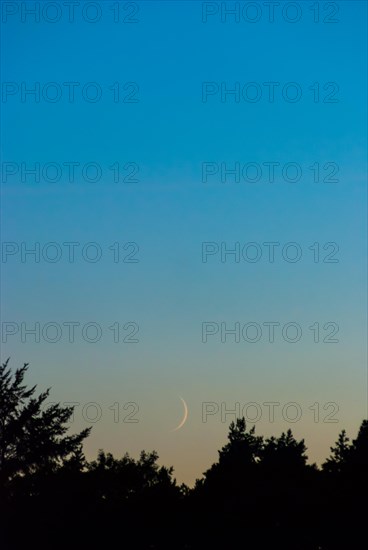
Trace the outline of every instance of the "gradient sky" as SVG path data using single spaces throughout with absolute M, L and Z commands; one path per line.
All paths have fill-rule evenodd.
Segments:
M 76 410 L 73 430 L 90 425 L 80 414 L 85 403 L 97 402 L 103 412 L 84 448 L 91 459 L 101 447 L 119 456 L 128 451 L 134 456 L 142 449 L 157 449 L 161 463 L 174 465 L 177 479 L 191 484 L 217 457 L 217 451 L 225 442 L 231 414 L 222 423 L 220 412 L 202 421 L 202 402 L 225 403 L 228 409 L 254 401 L 261 406 L 262 417 L 256 424 L 257 434 L 276 435 L 291 427 L 297 437 L 305 437 L 310 460 L 321 462 L 343 427 L 354 437 L 362 418 L 367 417 L 366 314 L 366 1 L 339 1 L 338 23 L 323 23 L 325 3 L 320 2 L 320 23 L 313 22 L 312 2 L 300 2 L 301 20 L 292 24 L 281 17 L 282 1 L 272 24 L 262 3 L 260 22 L 221 20 L 221 11 L 202 22 L 202 2 L 138 2 L 137 23 L 113 22 L 112 2 L 101 2 L 101 21 L 89 24 L 77 8 L 74 23 L 69 22 L 64 8 L 60 22 L 21 20 L 21 10 L 34 2 L 7 3 L 19 9 L 2 22 L 2 82 L 31 86 L 55 82 L 64 90 L 60 101 L 53 103 L 28 97 L 22 102 L 20 93 L 2 97 L 2 162 L 19 166 L 18 174 L 2 178 L 2 241 L 20 244 L 80 242 L 74 263 L 69 263 L 65 246 L 60 262 L 35 261 L 29 255 L 23 263 L 20 253 L 2 259 L 2 324 L 17 323 L 20 331 L 2 343 L 2 359 L 11 356 L 12 367 L 30 362 L 28 382 L 52 388 L 51 400 L 82 403 Z M 269 343 L 265 327 L 259 342 L 221 342 L 220 332 L 202 343 L 202 323 L 269 322 L 297 322 L 303 330 L 300 342 L 285 342 L 277 330 L 274 343 Z M 278 251 L 273 264 L 264 256 L 256 263 L 213 255 L 202 263 L 202 242 L 262 244 L 269 241 L 298 243 L 304 253 L 299 263 L 286 262 Z M 260 182 L 221 180 L 218 174 L 202 182 L 203 162 L 220 163 L 297 163 L 303 169 L 300 182 L 283 181 L 280 168 L 270 184 L 265 167 Z M 21 340 L 21 325 L 71 322 L 97 322 L 103 330 L 100 342 L 84 342 L 79 328 L 72 344 L 65 329 L 59 342 Z M 261 84 L 263 97 L 256 103 L 213 95 L 202 101 L 202 82 Z M 21 165 L 49 164 L 80 163 L 74 182 L 68 182 L 66 167 L 57 183 L 22 174 Z M 114 243 L 138 243 L 137 263 L 114 263 L 110 247 Z M 113 343 L 112 323 L 138 323 L 138 343 Z M 338 323 L 337 343 L 314 343 L 310 326 L 314 323 Z M 114 103 L 111 87 L 117 81 L 122 87 L 129 81 L 139 85 L 136 103 Z M 323 244 L 338 243 L 337 263 L 314 262 L 310 246 L 318 241 L 324 258 Z M 137 182 L 114 182 L 110 165 L 138 164 Z M 282 418 L 281 407 L 291 401 L 300 404 L 303 418 L 293 424 Z M 100 102 L 86 102 L 79 90 L 88 82 L 97 82 L 103 92 Z M 286 102 L 280 91 L 287 82 L 297 82 L 303 94 L 299 103 Z M 98 243 L 103 255 L 96 264 L 84 260 L 79 250 L 88 242 Z M 90 162 L 100 165 L 102 177 L 96 184 L 83 180 L 81 167 Z M 322 182 L 325 162 L 338 164 L 337 183 Z M 326 82 L 338 83 L 337 103 L 324 103 Z M 131 409 L 122 409 L 129 402 L 138 403 L 137 423 L 122 422 Z M 189 417 L 182 430 L 171 432 L 184 414 L 179 395 L 188 403 Z M 268 102 L 264 82 L 279 81 L 274 102 Z M 337 423 L 324 422 L 330 402 L 338 404 Z M 74 102 L 69 103 L 64 82 L 79 82 Z M 265 402 L 280 402 L 271 424 Z M 121 422 L 113 423 L 112 404 L 121 403 Z M 321 166 L 321 181 L 315 184 L 310 165 Z M 320 83 L 320 102 L 314 102 L 311 86 Z M 121 19 L 134 9 L 121 2 Z M 320 419 L 314 423 L 313 403 L 319 403 Z

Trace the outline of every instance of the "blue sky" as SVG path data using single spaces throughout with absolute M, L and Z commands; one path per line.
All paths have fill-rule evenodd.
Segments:
M 2 162 L 18 172 L 2 179 L 2 240 L 16 245 L 55 242 L 64 250 L 59 262 L 22 260 L 19 252 L 3 261 L 3 323 L 95 322 L 103 328 L 101 341 L 91 344 L 78 337 L 71 345 L 64 335 L 58 343 L 21 341 L 20 332 L 3 342 L 3 357 L 11 356 L 13 366 L 30 361 L 29 380 L 53 388 L 53 396 L 60 401 L 98 402 L 105 412 L 86 445 L 89 457 L 101 446 L 118 454 L 156 447 L 164 463 L 173 463 L 179 479 L 191 483 L 215 458 L 228 426 L 215 416 L 204 424 L 201 417 L 202 402 L 258 402 L 299 402 L 303 408 L 303 419 L 291 426 L 296 434 L 305 437 L 311 460 L 321 460 L 343 426 L 353 434 L 367 412 L 365 259 L 366 243 L 366 2 L 338 2 L 337 23 L 322 23 L 324 4 L 320 2 L 321 22 L 314 24 L 311 2 L 300 2 L 301 21 L 286 22 L 277 10 L 272 24 L 264 8 L 259 23 L 221 21 L 221 11 L 202 23 L 202 2 L 139 2 L 138 23 L 114 23 L 109 1 L 101 4 L 102 20 L 91 25 L 77 11 L 74 23 L 68 23 L 65 11 L 59 23 L 21 21 L 21 11 L 3 21 L 2 82 L 31 87 L 39 82 L 41 94 L 38 104 L 30 95 L 22 103 L 21 92 L 2 97 Z M 218 323 L 297 322 L 304 329 L 301 341 L 291 344 L 278 337 L 272 345 L 264 335 L 258 343 L 221 341 L 219 334 L 202 343 L 202 322 Z M 303 255 L 299 263 L 286 262 L 278 252 L 273 264 L 264 255 L 258 263 L 222 261 L 219 253 L 202 263 L 202 242 L 258 244 L 271 241 L 299 243 Z M 218 174 L 202 182 L 202 166 L 204 162 L 262 166 L 260 182 L 221 180 Z M 259 102 L 221 100 L 220 92 L 202 101 L 203 82 L 232 87 L 255 81 L 263 92 Z M 115 403 L 139 402 L 139 424 L 113 423 L 108 407 Z M 58 183 L 24 174 L 21 165 L 56 163 L 63 170 Z M 310 327 L 314 322 L 339 324 L 338 344 L 314 343 Z M 113 343 L 112 323 L 138 323 L 139 343 Z M 114 263 L 110 246 L 114 243 L 138 243 L 137 263 Z M 338 423 L 314 422 L 309 406 L 315 404 L 339 403 Z M 314 262 L 310 245 L 323 244 L 338 243 L 337 263 Z M 272 425 L 264 416 L 257 426 L 258 433 L 278 433 L 291 425 L 279 417 Z M 127 176 L 132 162 L 139 167 L 135 182 L 114 182 L 111 166 L 118 162 L 123 176 Z M 102 260 L 91 264 L 79 253 L 87 242 L 96 242 L 102 251 Z M 118 81 L 123 96 L 139 87 L 136 103 L 114 102 L 111 86 Z M 96 103 L 86 101 L 80 91 L 87 82 L 96 82 L 103 95 Z M 282 167 L 294 162 L 303 170 L 300 181 L 292 183 L 282 178 Z M 96 184 L 82 178 L 82 169 L 89 162 L 101 168 L 101 179 Z M 293 81 L 303 93 L 297 103 L 286 102 L 281 90 Z M 189 403 L 189 420 L 179 432 L 170 433 L 182 415 L 179 394 Z M 51 81 L 63 92 L 59 102 L 45 101 L 41 93 Z M 74 264 L 67 261 L 64 242 L 78 242 Z M 339 166 L 335 183 L 322 182 L 328 173 L 326 162 Z M 278 161 L 274 183 L 267 181 L 266 165 Z M 75 100 L 69 103 L 65 82 L 77 82 Z M 266 82 L 278 82 L 273 103 L 268 102 Z M 74 182 L 69 182 L 65 163 L 77 162 Z M 321 180 L 315 184 L 310 166 L 320 166 Z M 339 85 L 335 103 L 322 102 Z M 319 82 L 320 101 L 314 102 L 314 92 Z M 76 428 L 86 423 L 76 414 Z

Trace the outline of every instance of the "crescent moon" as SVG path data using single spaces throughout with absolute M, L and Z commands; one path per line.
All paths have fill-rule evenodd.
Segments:
M 188 408 L 186 403 L 183 398 L 180 397 L 184 407 L 184 415 L 182 420 L 177 427 L 170 431 L 176 431 L 183 427 L 188 417 Z

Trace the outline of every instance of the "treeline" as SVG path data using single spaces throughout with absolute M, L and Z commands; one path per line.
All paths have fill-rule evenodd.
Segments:
M 176 483 L 172 467 L 158 466 L 158 453 L 142 451 L 137 460 L 125 454 L 120 460 L 101 450 L 95 462 L 88 462 L 83 453 L 83 441 L 89 434 L 89 428 L 76 435 L 68 435 L 68 424 L 74 408 L 55 405 L 43 408 L 49 392 L 35 396 L 36 387 L 28 388 L 23 384 L 27 365 L 12 373 L 6 361 L 0 368 L 0 548 L 5 550 L 32 549 L 170 549 L 329 550 L 356 550 L 367 548 L 368 420 L 363 421 L 356 438 L 350 441 L 343 430 L 321 468 L 308 464 L 304 440 L 297 441 L 290 430 L 279 437 L 264 438 L 255 434 L 255 428 L 248 430 L 243 417 L 230 424 L 227 442 L 219 452 L 218 461 L 205 472 L 192 489 Z

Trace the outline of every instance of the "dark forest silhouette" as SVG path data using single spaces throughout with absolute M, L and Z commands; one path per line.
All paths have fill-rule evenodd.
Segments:
M 83 441 L 89 434 L 89 428 L 75 435 L 68 435 L 68 424 L 74 409 L 56 404 L 44 408 L 49 391 L 35 396 L 36 386 L 28 389 L 24 382 L 27 364 L 12 373 L 6 361 L 0 368 L 0 549 L 87 549 L 91 548 L 138 549 L 208 549 L 357 550 L 366 548 L 367 539 L 368 449 L 368 420 L 363 420 L 356 439 L 350 441 L 343 430 L 322 468 L 308 464 L 304 440 L 297 441 L 290 430 L 278 437 L 264 438 L 255 434 L 255 428 L 248 430 L 243 417 L 230 424 L 227 444 L 219 451 L 218 461 L 209 468 L 190 490 L 186 485 L 178 486 L 173 476 L 173 469 L 158 465 L 158 453 L 142 451 L 137 460 L 126 454 L 119 460 L 101 450 L 95 462 L 87 462 L 83 453 Z

